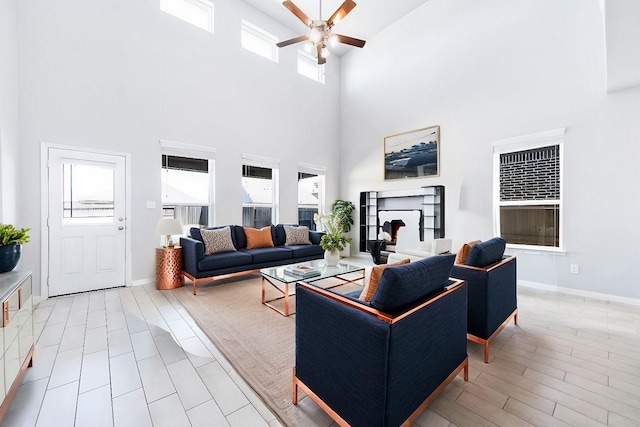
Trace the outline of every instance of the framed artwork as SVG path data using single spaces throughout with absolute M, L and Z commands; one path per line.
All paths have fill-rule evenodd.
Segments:
M 438 125 L 389 136 L 384 138 L 384 180 L 412 178 L 419 178 L 439 176 L 440 128 Z

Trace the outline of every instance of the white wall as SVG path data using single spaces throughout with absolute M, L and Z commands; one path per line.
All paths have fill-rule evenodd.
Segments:
M 132 228 L 133 280 L 145 280 L 154 276 L 154 248 L 159 240 L 154 229 L 160 216 L 160 139 L 214 147 L 216 151 L 217 224 L 241 223 L 241 154 L 251 154 L 280 159 L 281 199 L 280 222 L 297 221 L 297 163 L 302 162 L 327 166 L 327 201 L 336 199 L 339 186 L 339 58 L 332 57 L 327 66 L 327 85 L 321 85 L 297 74 L 295 46 L 280 52 L 280 64 L 275 64 L 240 47 L 240 20 L 244 18 L 284 39 L 294 35 L 288 30 L 238 0 L 215 0 L 215 34 L 211 34 L 159 11 L 157 0 L 114 0 L 99 2 L 80 0 L 20 0 L 19 5 L 20 101 L 22 150 L 20 191 L 34 196 L 21 201 L 27 224 L 35 228 L 31 244 L 22 249 L 31 268 L 39 269 L 40 184 L 38 166 L 41 142 L 63 144 L 130 153 L 132 161 Z M 145 209 L 147 200 L 156 200 L 158 209 Z
M 18 215 L 18 185 L 17 180 L 18 176 L 19 128 L 18 101 L 19 97 L 18 80 L 18 40 L 17 36 L 16 15 L 17 0 L 0 0 L 0 223 L 10 223 L 20 227 L 26 226 Z
M 492 209 L 492 141 L 565 127 L 564 176 L 564 256 L 522 253 L 518 255 L 519 280 L 639 299 L 640 291 L 634 280 L 640 273 L 636 260 L 640 229 L 637 224 L 640 142 L 640 88 L 606 94 L 604 29 L 599 0 L 494 0 L 486 3 L 469 0 L 431 0 L 367 42 L 367 47 L 342 57 L 341 116 L 341 196 L 356 202 L 360 191 L 439 185 L 446 186 L 446 231 L 456 247 L 469 240 L 486 239 L 494 235 Z M 438 124 L 441 128 L 441 175 L 437 178 L 383 181 L 383 136 Z M 581 274 L 569 275 L 569 264 L 579 264 Z

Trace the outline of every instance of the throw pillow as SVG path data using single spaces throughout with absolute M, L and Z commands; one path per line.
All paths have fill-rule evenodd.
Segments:
M 311 243 L 309 239 L 309 228 L 306 226 L 293 226 L 283 225 L 286 237 L 285 246 L 298 245 L 310 245 Z
M 205 247 L 205 255 L 209 255 L 217 253 L 235 251 L 236 250 L 231 237 L 231 230 L 229 226 L 218 229 L 208 230 L 200 230 Z
M 472 247 L 476 244 L 481 242 L 480 240 L 476 240 L 466 243 L 464 243 L 458 252 L 454 263 L 457 264 L 464 264 L 467 258 Z
M 468 265 L 482 268 L 498 262 L 502 259 L 506 245 L 506 241 L 500 237 L 493 237 L 495 238 L 477 244 L 472 247 L 466 260 L 464 265 Z
M 410 259 L 404 259 L 393 263 L 380 265 L 373 267 L 369 280 L 364 287 L 359 299 L 366 302 L 370 302 L 372 300 L 378 285 L 380 279 L 385 268 L 392 266 L 402 265 L 410 262 Z
M 448 282 L 455 257 L 452 253 L 447 255 L 436 255 L 403 265 L 388 269 L 382 276 L 375 294 L 370 304 L 371 307 L 387 313 L 394 313 L 404 307 L 422 300 L 434 292 L 443 289 Z
M 248 227 L 244 227 L 244 232 L 246 237 L 247 243 L 246 248 L 249 249 L 274 247 L 271 231 L 271 226 L 266 226 L 259 230 L 254 228 Z

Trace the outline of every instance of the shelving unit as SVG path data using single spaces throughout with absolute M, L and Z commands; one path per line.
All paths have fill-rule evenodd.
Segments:
M 367 252 L 367 241 L 377 239 L 378 229 L 377 204 L 377 192 L 373 191 L 360 193 L 360 231 L 359 248 L 360 252 Z
M 360 227 L 359 246 L 361 252 L 368 252 L 367 242 L 378 238 L 379 227 L 378 210 L 422 210 L 422 224 L 420 232 L 420 240 L 429 240 L 445 237 L 445 186 L 424 186 L 416 189 L 410 189 L 360 192 Z
M 429 240 L 445 237 L 445 218 L 444 214 L 445 206 L 445 191 L 444 186 L 430 186 L 428 187 L 422 187 L 423 193 L 422 212 L 423 210 L 423 235 L 421 236 L 423 240 Z

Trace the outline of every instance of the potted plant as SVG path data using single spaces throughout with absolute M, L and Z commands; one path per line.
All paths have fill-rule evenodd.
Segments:
M 332 212 L 338 219 L 345 233 L 350 231 L 351 227 L 354 223 L 353 221 L 352 214 L 355 209 L 354 203 L 345 200 L 337 199 L 332 206 Z M 343 246 L 345 247 L 341 251 L 340 255 L 347 257 L 350 256 L 350 242 Z
M 325 233 L 321 238 L 320 245 L 325 251 L 325 260 L 328 266 L 336 266 L 340 256 L 339 251 L 343 250 L 352 240 L 344 235 L 342 225 L 338 216 L 335 213 L 314 215 L 314 221 L 322 227 Z
M 0 224 L 0 273 L 13 270 L 19 261 L 21 253 L 21 244 L 29 241 L 28 232 L 31 230 L 27 228 L 17 229 L 12 224 Z

